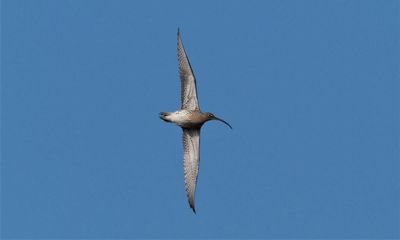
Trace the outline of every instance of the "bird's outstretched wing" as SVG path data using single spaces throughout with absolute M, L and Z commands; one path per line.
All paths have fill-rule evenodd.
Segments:
M 189 205 L 196 214 L 195 207 L 195 193 L 198 174 L 199 169 L 200 151 L 200 128 L 194 129 L 187 129 L 183 128 L 183 137 L 184 159 L 184 172 L 185 184 Z
M 179 71 L 181 83 L 181 109 L 194 110 L 200 110 L 197 97 L 197 93 L 196 80 L 188 58 L 185 51 L 180 34 L 179 28 L 178 30 L 178 51 Z

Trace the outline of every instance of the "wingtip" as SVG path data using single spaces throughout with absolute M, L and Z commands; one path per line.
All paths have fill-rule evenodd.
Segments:
M 196 213 L 196 211 L 194 206 L 190 206 L 192 210 L 194 213 L 195 215 Z
M 189 199 L 189 205 L 192 210 L 194 213 L 195 215 L 196 213 L 195 204 L 194 203 L 194 199 Z
M 180 34 L 180 28 L 178 26 L 177 33 L 178 37 Z

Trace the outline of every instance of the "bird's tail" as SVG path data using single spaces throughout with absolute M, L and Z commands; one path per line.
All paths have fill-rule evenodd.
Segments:
M 160 119 L 161 119 L 167 122 L 171 122 L 167 117 L 171 114 L 167 112 L 160 112 L 160 116 L 159 114 Z

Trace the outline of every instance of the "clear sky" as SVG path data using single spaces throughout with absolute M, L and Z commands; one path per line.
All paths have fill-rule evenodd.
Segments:
M 2 1 L 1 5 L 1 238 L 8 238 L 223 238 L 400 238 L 400 121 L 399 117 L 400 1 L 90 1 Z M 218 122 L 207 123 L 202 129 L 200 171 L 196 199 L 197 216 L 189 209 L 184 189 L 181 132 L 178 127 L 158 119 L 159 111 L 174 111 L 180 107 L 180 83 L 177 69 L 176 34 L 178 26 L 197 78 L 199 100 L 203 111 L 212 111 L 232 124 L 233 130 Z

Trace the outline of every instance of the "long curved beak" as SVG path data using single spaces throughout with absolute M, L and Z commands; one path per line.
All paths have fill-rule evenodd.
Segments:
M 214 117 L 214 120 L 217 120 L 222 122 L 228 126 L 232 129 L 232 126 L 228 123 L 222 119 L 218 118 L 219 117 Z

